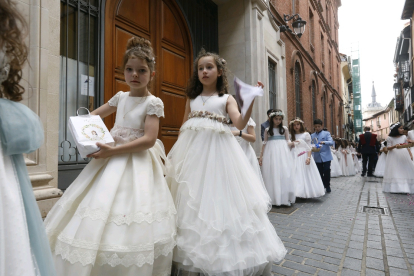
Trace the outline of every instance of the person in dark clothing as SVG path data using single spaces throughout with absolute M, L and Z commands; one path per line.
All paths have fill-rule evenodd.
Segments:
M 359 136 L 359 140 L 358 151 L 362 156 L 362 171 L 361 176 L 365 176 L 366 172 L 368 177 L 373 177 L 373 170 L 375 167 L 375 163 L 377 158 L 377 152 L 379 149 L 379 143 L 377 140 L 377 135 L 370 132 L 370 127 L 366 126 L 364 129 L 365 133 L 360 135 Z M 367 171 L 367 164 L 368 166 L 368 174 Z
M 269 118 L 270 113 L 274 112 L 274 109 L 269 109 L 267 112 L 268 120 L 261 124 L 261 138 L 263 142 L 264 140 L 264 133 L 265 129 L 269 127 L 270 123 Z

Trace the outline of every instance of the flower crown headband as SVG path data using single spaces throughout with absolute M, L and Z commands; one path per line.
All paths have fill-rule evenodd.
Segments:
M 296 122 L 299 122 L 303 124 L 305 123 L 300 119 L 298 118 L 293 119 L 295 120 L 290 121 L 289 125 L 290 125 Z
M 398 122 L 394 124 L 389 128 L 392 130 L 398 125 L 399 126 L 401 126 L 401 124 L 402 123 Z
M 286 115 L 282 112 L 284 111 L 276 111 L 278 112 L 273 112 L 269 114 L 269 117 L 280 116 L 284 117 Z

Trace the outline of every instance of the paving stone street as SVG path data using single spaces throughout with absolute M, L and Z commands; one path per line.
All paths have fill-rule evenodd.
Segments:
M 298 208 L 290 214 L 284 214 L 273 212 L 269 212 L 269 218 L 274 225 L 279 236 L 286 246 L 288 253 L 283 261 L 273 265 L 273 274 L 278 275 L 391 275 L 414 275 L 414 196 L 405 194 L 387 194 L 382 192 L 382 178 L 364 178 L 358 175 L 350 177 L 333 178 L 331 182 L 332 192 L 319 199 L 299 199 L 292 208 Z M 378 216 L 378 212 L 385 213 Z M 366 206 L 375 208 L 364 208 Z

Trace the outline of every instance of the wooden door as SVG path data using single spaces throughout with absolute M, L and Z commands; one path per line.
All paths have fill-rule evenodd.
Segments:
M 125 83 L 123 72 L 121 71 L 122 61 L 128 39 L 134 36 L 143 37 L 151 41 L 156 57 L 156 74 L 151 93 L 163 100 L 165 108 L 165 118 L 161 119 L 159 137 L 164 144 L 167 152 L 169 151 L 177 139 L 184 112 L 186 99 L 184 90 L 191 73 L 192 61 L 192 51 L 189 28 L 178 6 L 174 0 L 110 0 L 106 3 L 105 14 L 105 66 L 104 97 L 105 103 L 119 91 L 129 91 L 129 86 Z M 105 118 L 105 122 L 109 128 L 113 127 L 115 120 L 115 115 Z

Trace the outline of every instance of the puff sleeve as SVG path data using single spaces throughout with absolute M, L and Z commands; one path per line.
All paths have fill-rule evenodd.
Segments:
M 155 115 L 158 117 L 164 117 L 164 105 L 161 99 L 157 97 L 153 97 L 155 98 L 151 99 L 147 107 L 147 115 Z
M 115 107 L 119 106 L 118 105 L 119 99 L 121 95 L 124 92 L 120 91 L 112 97 L 108 102 L 109 105 Z

